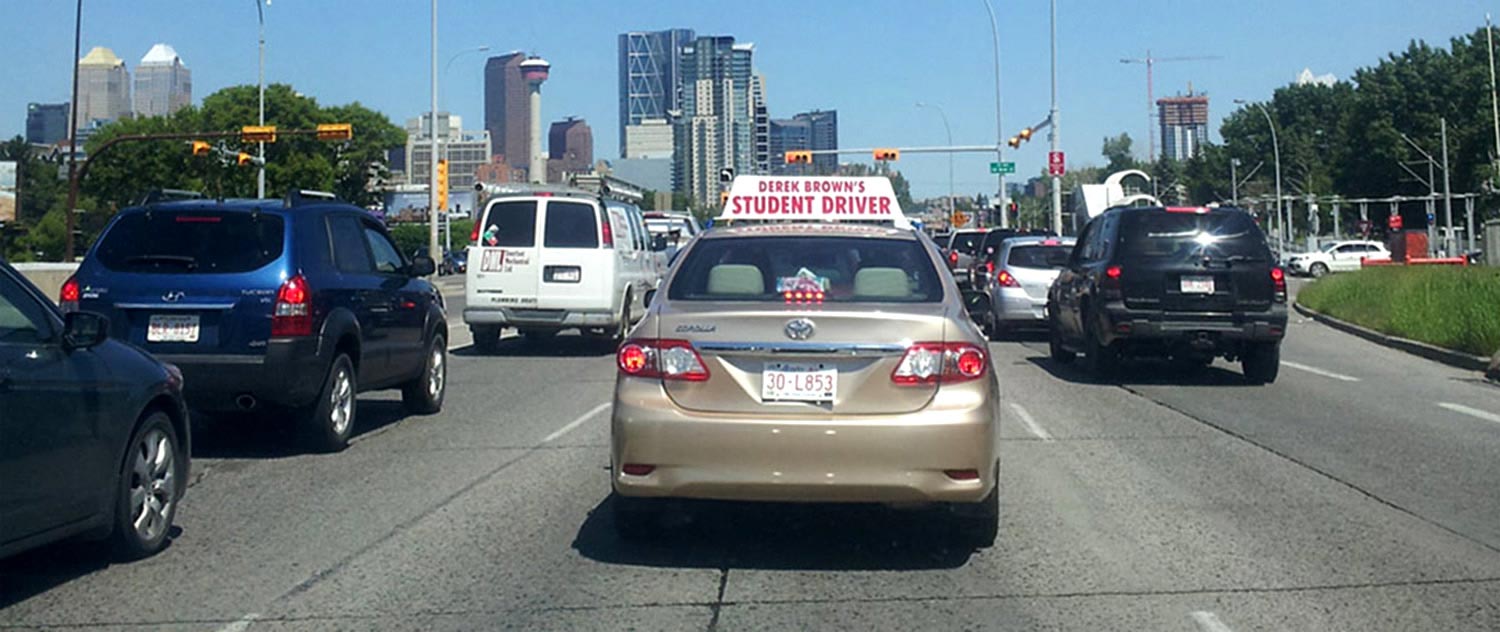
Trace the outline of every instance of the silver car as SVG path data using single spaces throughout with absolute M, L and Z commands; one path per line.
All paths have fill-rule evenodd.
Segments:
M 990 300 L 990 309 L 984 323 L 992 340 L 999 340 L 1018 327 L 1046 327 L 1045 307 L 1050 286 L 1067 264 L 1076 240 L 1070 237 L 1011 237 L 1003 242 L 990 263 L 995 268 L 988 274 L 989 280 L 984 289 Z

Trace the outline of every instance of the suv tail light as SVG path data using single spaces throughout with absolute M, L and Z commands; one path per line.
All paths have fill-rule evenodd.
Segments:
M 1278 267 L 1274 267 L 1270 269 L 1270 276 L 1274 286 L 1275 300 L 1279 303 L 1285 303 L 1287 300 L 1287 287 L 1284 270 Z
M 986 261 L 985 263 L 986 273 L 992 275 L 994 274 L 995 265 L 993 261 Z
M 1105 269 L 1103 278 L 1100 279 L 1099 287 L 1104 297 L 1108 299 L 1113 298 L 1119 298 L 1123 295 L 1122 290 L 1122 285 L 1123 269 L 1117 265 L 1111 265 Z
M 70 276 L 61 287 L 59 299 L 59 306 L 64 313 L 76 311 L 79 309 L 79 302 L 81 295 L 79 284 L 74 276 Z
M 312 334 L 311 293 L 306 280 L 300 274 L 290 278 L 281 285 L 278 291 L 273 313 L 271 336 L 276 337 L 307 336 Z
M 600 210 L 600 219 L 602 230 L 602 245 L 606 248 L 614 248 L 614 239 L 613 230 L 608 211 Z
M 997 283 L 1002 287 L 1010 287 L 1012 288 L 1021 287 L 1018 281 L 1007 270 L 1001 270 L 996 278 Z
M 705 364 L 690 342 L 683 340 L 657 339 L 632 339 L 622 345 L 617 353 L 617 367 L 622 374 L 634 377 L 654 378 L 689 381 L 705 381 L 710 377 Z
M 949 252 L 948 257 L 948 261 L 950 268 L 956 267 L 959 257 L 958 252 L 955 250 Z
M 893 382 L 900 385 L 924 385 L 970 381 L 984 376 L 989 366 L 989 359 L 984 349 L 967 343 L 922 342 L 913 344 L 907 351 L 890 377 Z

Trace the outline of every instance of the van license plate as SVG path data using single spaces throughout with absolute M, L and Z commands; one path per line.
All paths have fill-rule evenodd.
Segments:
M 200 329 L 199 315 L 161 315 L 151 315 L 148 322 L 147 342 L 182 342 L 195 343 L 199 341 Z
M 1182 276 L 1180 290 L 1184 294 L 1211 294 L 1215 292 L 1215 284 L 1213 276 Z
M 763 372 L 762 401 L 832 402 L 836 397 L 837 391 L 837 368 L 823 364 L 795 363 L 766 363 Z

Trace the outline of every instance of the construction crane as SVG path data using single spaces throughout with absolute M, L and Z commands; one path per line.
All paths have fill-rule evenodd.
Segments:
M 1154 110 L 1155 106 L 1153 76 L 1154 65 L 1159 62 L 1197 61 L 1222 59 L 1222 56 L 1184 56 L 1160 58 L 1153 57 L 1149 48 L 1144 58 L 1124 58 L 1119 61 L 1125 64 L 1144 64 L 1147 70 L 1146 79 L 1147 86 L 1148 108 L 1147 112 L 1148 126 L 1149 152 L 1147 156 L 1148 162 L 1154 162 L 1156 155 L 1156 149 L 1155 145 L 1156 133 L 1153 123 L 1155 115 Z

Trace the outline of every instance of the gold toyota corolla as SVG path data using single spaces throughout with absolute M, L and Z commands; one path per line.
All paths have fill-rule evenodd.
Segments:
M 998 524 L 997 385 L 984 337 L 967 316 L 964 301 L 934 247 L 914 230 L 859 224 L 746 224 L 705 233 L 686 248 L 643 319 L 619 349 L 612 426 L 613 516 L 622 537 L 648 537 L 658 532 L 660 508 L 671 499 L 943 505 L 962 539 L 977 547 L 992 545 Z

